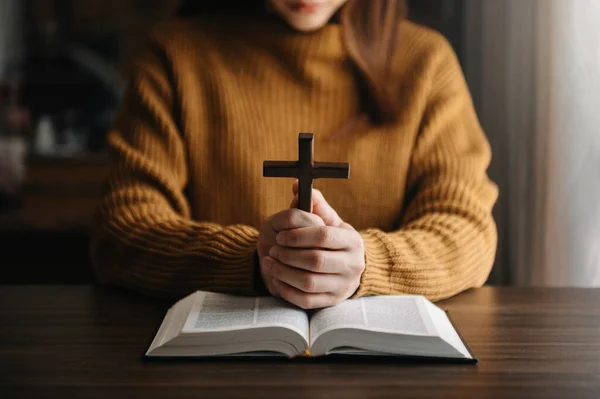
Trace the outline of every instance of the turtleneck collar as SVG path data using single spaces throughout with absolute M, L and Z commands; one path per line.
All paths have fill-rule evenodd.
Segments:
M 265 21 L 255 21 L 256 31 L 249 37 L 257 39 L 258 44 L 280 60 L 290 73 L 306 84 L 315 84 L 328 87 L 346 85 L 353 82 L 351 72 L 346 62 L 347 54 L 342 34 L 342 29 L 338 19 L 334 19 L 329 23 L 318 30 L 310 32 L 303 32 L 295 30 L 277 15 L 264 16 Z
M 341 24 L 338 23 L 340 17 L 332 18 L 331 22 L 316 31 L 304 32 L 296 30 L 276 14 L 269 11 L 265 8 L 248 13 L 231 13 L 219 15 L 204 15 L 200 24 L 206 26 L 212 26 L 211 30 L 220 37 L 228 37 L 241 47 L 235 46 L 228 49 L 226 43 L 222 46 L 224 51 L 228 53 L 232 60 L 239 59 L 239 54 L 234 53 L 240 49 L 264 56 L 270 54 L 269 58 L 280 65 L 281 70 L 304 86 L 311 87 L 331 88 L 350 87 L 354 82 L 353 74 L 347 62 L 347 53 L 344 43 Z M 257 77 L 261 75 L 260 71 L 256 70 Z

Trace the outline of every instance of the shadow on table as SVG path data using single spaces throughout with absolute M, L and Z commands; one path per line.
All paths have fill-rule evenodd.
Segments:
M 452 365 L 461 364 L 476 365 L 477 361 L 465 359 L 432 358 L 420 357 L 396 356 L 382 356 L 334 355 L 313 358 L 305 357 L 301 357 L 290 359 L 283 357 L 251 356 L 253 355 L 237 356 L 201 357 L 147 357 L 143 355 L 141 356 L 143 363 L 195 363 L 208 364 L 213 363 L 217 364 L 230 363 L 254 363 L 280 365 L 299 364 L 355 364 L 353 363 L 380 365 L 385 364 L 389 365 L 393 364 L 416 365 Z

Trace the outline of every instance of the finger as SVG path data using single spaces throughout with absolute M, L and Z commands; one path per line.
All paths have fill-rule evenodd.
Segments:
M 341 275 L 329 274 L 320 274 L 311 272 L 286 265 L 274 259 L 269 257 L 265 265 L 266 270 L 276 279 L 307 293 L 323 293 L 334 292 L 344 284 L 344 279 Z
M 318 226 L 325 226 L 324 221 L 319 216 L 296 209 L 287 209 L 272 216 L 270 226 L 271 224 L 272 229 L 278 232 L 290 229 L 293 229 Z
M 298 194 L 298 189 L 299 181 L 297 180 L 293 183 L 292 188 L 292 192 L 294 196 L 290 205 L 290 208 L 297 208 L 298 206 L 299 199 Z
M 325 199 L 321 191 L 314 189 L 312 197 L 313 199 L 313 213 L 320 216 L 322 218 L 326 225 L 338 227 L 343 222 L 335 210 L 330 205 Z
M 274 284 L 274 278 L 265 274 L 264 284 L 267 289 L 268 292 L 274 297 L 279 297 L 279 294 Z
M 333 250 L 349 249 L 353 249 L 363 245 L 362 239 L 358 233 L 353 229 L 342 228 L 326 226 L 315 226 L 283 231 L 279 232 L 276 237 L 276 241 L 279 246 L 297 248 L 317 248 Z
M 322 218 L 326 225 L 331 226 L 339 227 L 343 222 L 337 213 L 325 199 L 321 191 L 313 188 L 312 197 L 312 206 L 313 208 L 312 212 Z M 292 189 L 294 196 L 290 208 L 296 208 L 298 203 L 298 183 L 297 181 L 293 183 Z
M 336 305 L 339 302 L 333 294 L 325 293 L 316 293 L 318 294 L 304 292 L 277 279 L 274 280 L 274 284 L 283 299 L 303 309 L 318 309 Z
M 261 229 L 257 245 L 258 252 L 261 257 L 267 255 L 271 247 L 277 245 L 276 240 L 276 235 L 279 233 L 275 231 L 270 227 L 270 225 L 266 225 L 261 226 Z
M 280 297 L 280 295 L 275 285 L 275 280 L 276 279 L 272 278 L 267 282 L 265 284 L 269 292 L 273 297 L 278 298 Z
M 346 253 L 339 251 L 332 251 L 309 249 L 300 249 L 284 248 L 276 246 L 271 248 L 269 255 L 274 259 L 286 265 L 290 266 L 314 273 L 331 274 L 342 274 L 346 271 L 345 264 L 345 259 Z
M 270 271 L 271 271 L 269 264 L 269 262 L 276 262 L 273 259 L 266 256 L 261 260 L 260 265 L 261 273 L 261 277 L 268 291 L 275 297 L 279 297 L 279 294 L 273 282 L 274 278 Z

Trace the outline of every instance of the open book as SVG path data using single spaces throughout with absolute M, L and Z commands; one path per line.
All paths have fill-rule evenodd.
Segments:
M 305 311 L 282 300 L 270 297 L 242 297 L 198 291 L 182 299 L 169 309 L 154 339 L 146 353 L 148 357 L 260 356 L 284 356 L 289 358 L 310 356 L 341 355 L 409 356 L 452 359 L 476 362 L 445 312 L 422 296 L 392 296 L 370 297 L 348 300 L 336 306 L 315 311 Z

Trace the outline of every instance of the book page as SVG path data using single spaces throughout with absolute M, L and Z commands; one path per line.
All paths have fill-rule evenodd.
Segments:
M 226 331 L 265 327 L 273 327 L 277 326 L 292 329 L 308 340 L 308 318 L 305 312 L 298 308 L 281 300 L 270 297 L 249 297 L 203 292 L 201 292 L 186 321 L 183 332 L 189 332 Z
M 422 311 L 419 302 L 420 298 L 415 296 L 383 296 L 379 297 L 369 297 L 347 300 L 336 306 L 318 311 L 310 319 L 311 339 L 313 343 L 317 336 L 333 329 L 346 328 L 353 328 L 418 335 L 427 335 L 435 333 L 430 319 L 426 313 Z

